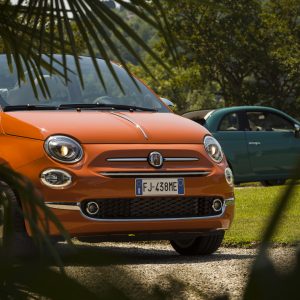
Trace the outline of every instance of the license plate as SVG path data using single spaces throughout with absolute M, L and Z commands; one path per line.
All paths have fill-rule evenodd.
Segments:
M 136 179 L 135 182 L 135 186 L 136 196 L 148 196 L 155 195 L 153 196 L 166 195 L 184 195 L 185 191 L 184 183 L 184 179 L 182 178 L 145 178 L 141 179 Z

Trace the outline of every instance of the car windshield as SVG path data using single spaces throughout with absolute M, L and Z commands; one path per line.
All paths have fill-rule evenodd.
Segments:
M 38 92 L 38 100 L 35 96 L 27 73 L 25 83 L 18 84 L 16 73 L 10 73 L 5 55 L 0 55 L 0 103 L 2 107 L 14 107 L 16 108 L 24 106 L 42 108 L 63 106 L 72 108 L 74 104 L 80 104 L 82 108 L 94 107 L 98 108 L 102 106 L 107 108 L 115 106 L 124 109 L 128 106 L 143 108 L 160 112 L 169 112 L 156 95 L 137 79 L 135 84 L 131 78 L 123 68 L 113 63 L 113 67 L 123 87 L 123 92 L 114 78 L 106 64 L 102 59 L 97 59 L 105 85 L 103 85 L 97 74 L 90 57 L 81 57 L 80 62 L 84 84 L 84 89 L 81 85 L 76 70 L 74 59 L 69 56 L 67 57 L 68 67 L 73 72 L 69 72 L 69 81 L 67 85 L 61 77 L 57 75 L 50 75 L 47 71 L 43 70 L 43 79 L 47 84 L 51 97 L 44 97 L 42 92 L 38 84 L 38 78 L 33 79 Z M 56 59 L 61 60 L 61 56 L 56 56 Z

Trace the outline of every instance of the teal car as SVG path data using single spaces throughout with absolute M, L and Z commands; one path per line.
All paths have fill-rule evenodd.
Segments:
M 183 116 L 192 120 L 206 127 L 220 143 L 234 174 L 235 179 L 235 183 L 255 181 L 260 181 L 265 185 L 272 185 L 283 184 L 289 178 L 297 160 L 300 159 L 300 122 L 283 112 L 273 108 L 257 106 L 241 106 L 211 110 L 202 110 L 185 113 Z

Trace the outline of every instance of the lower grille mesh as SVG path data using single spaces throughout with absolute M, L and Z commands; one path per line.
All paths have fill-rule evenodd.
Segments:
M 217 197 L 148 197 L 142 198 L 118 199 L 98 199 L 89 200 L 97 202 L 100 208 L 98 213 L 91 217 L 98 219 L 135 219 L 176 218 L 199 217 L 219 215 L 221 212 L 215 212 L 212 208 L 213 200 Z M 85 209 L 87 201 L 84 201 L 81 206 L 83 213 L 90 217 Z

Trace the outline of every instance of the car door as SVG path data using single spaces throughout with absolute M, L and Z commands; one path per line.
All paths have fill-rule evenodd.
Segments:
M 250 175 L 251 169 L 250 163 L 248 155 L 248 150 L 244 128 L 240 113 L 241 112 L 231 112 L 226 114 L 221 118 L 216 132 L 214 132 L 214 136 L 220 143 L 228 161 L 230 165 L 233 170 L 235 178 L 235 182 L 246 180 L 249 175 Z
M 248 123 L 247 127 L 246 136 L 251 164 L 252 170 L 256 175 L 270 178 L 287 177 L 293 168 L 295 161 L 295 143 L 294 124 L 283 115 L 266 110 L 259 110 L 255 111 L 246 111 L 245 113 L 246 119 Z

